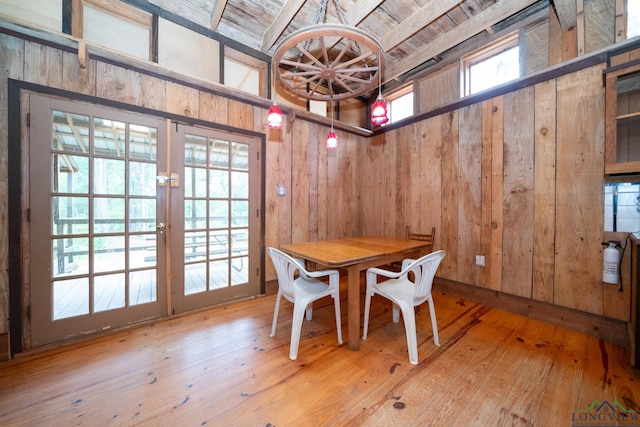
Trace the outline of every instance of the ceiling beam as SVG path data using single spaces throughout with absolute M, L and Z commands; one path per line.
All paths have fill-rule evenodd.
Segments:
M 492 6 L 482 11 L 466 21 L 460 24 L 453 30 L 447 32 L 422 48 L 403 59 L 388 66 L 383 76 L 384 82 L 389 81 L 405 73 L 448 50 L 481 32 L 486 28 L 499 22 L 535 3 L 537 0 L 504 0 L 496 3 Z
M 408 18 L 397 25 L 393 30 L 389 31 L 380 39 L 380 43 L 386 51 L 390 50 L 421 30 L 453 8 L 462 2 L 459 0 L 429 0 L 426 4 L 416 11 Z
M 211 30 L 216 31 L 221 19 L 228 0 L 216 0 L 214 8 L 211 15 Z
M 553 0 L 556 15 L 557 15 L 560 25 L 563 31 L 569 31 L 574 28 L 577 24 L 577 9 L 576 0 Z
M 274 19 L 273 23 L 265 31 L 262 38 L 261 49 L 262 52 L 267 52 L 275 43 L 289 24 L 293 18 L 304 4 L 307 0 L 287 0 L 277 16 Z

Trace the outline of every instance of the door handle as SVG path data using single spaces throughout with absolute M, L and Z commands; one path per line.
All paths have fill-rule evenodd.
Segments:
M 161 234 L 163 234 L 165 232 L 166 228 L 166 224 L 164 223 L 160 223 L 156 225 L 156 230 Z

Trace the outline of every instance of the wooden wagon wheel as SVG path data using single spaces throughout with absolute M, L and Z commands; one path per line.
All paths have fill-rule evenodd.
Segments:
M 367 33 L 355 27 L 339 24 L 317 24 L 293 32 L 278 45 L 272 58 L 274 74 L 287 91 L 303 99 L 326 101 L 353 98 L 371 91 L 379 84 L 379 74 L 384 66 L 384 54 L 382 46 Z M 331 51 L 331 46 L 338 46 L 337 41 L 342 41 L 342 47 Z

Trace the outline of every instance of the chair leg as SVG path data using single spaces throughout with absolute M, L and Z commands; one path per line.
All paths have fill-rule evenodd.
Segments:
M 299 304 L 294 303 L 293 317 L 292 324 L 291 334 L 290 349 L 290 354 L 289 356 L 291 360 L 296 360 L 297 356 L 300 339 L 301 329 L 302 324 L 304 315 L 307 308 Z
M 276 332 L 276 328 L 279 309 L 281 298 L 281 291 L 279 290 L 277 294 L 275 307 L 274 312 L 273 320 L 272 323 L 272 327 L 270 335 L 270 337 L 274 337 Z
M 440 346 L 439 339 L 438 329 L 436 317 L 434 304 L 432 296 L 429 296 L 428 301 L 430 315 L 433 333 L 434 341 L 435 346 Z
M 365 340 L 367 339 L 370 310 L 371 301 L 372 295 L 373 294 L 370 289 L 367 285 L 365 300 L 364 318 L 363 327 L 363 334 L 362 339 Z
M 414 365 L 418 365 L 417 337 L 416 330 L 415 313 L 415 309 L 412 305 L 408 306 L 403 304 L 400 307 L 404 321 L 405 328 L 406 334 L 409 358 L 410 363 Z
M 308 321 L 312 320 L 313 308 L 312 303 L 309 303 L 307 307 L 306 308 L 306 318 Z
M 341 344 L 343 343 L 342 334 L 341 323 L 341 319 L 340 302 L 339 295 L 337 292 L 337 295 L 332 295 L 332 297 L 334 301 L 334 305 L 336 320 L 336 324 L 338 343 Z
M 400 312 L 398 305 L 395 303 L 393 303 L 392 306 L 392 319 L 394 323 L 398 323 L 399 321 L 399 310 Z

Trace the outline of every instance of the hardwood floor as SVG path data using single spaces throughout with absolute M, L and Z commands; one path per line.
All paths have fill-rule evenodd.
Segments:
M 629 365 L 624 348 L 558 327 L 435 292 L 434 296 L 440 332 L 441 347 L 434 347 L 426 304 L 417 315 L 420 364 L 409 365 L 403 326 L 392 322 L 390 306 L 378 296 L 373 299 L 369 337 L 357 353 L 337 344 L 331 304 L 315 305 L 313 321 L 304 320 L 298 360 L 288 360 L 292 305 L 283 301 L 276 338 L 269 338 L 274 295 L 223 306 L 53 350 L 0 363 L 0 426 L 82 425 L 277 426 L 303 425 L 466 426 L 583 426 L 604 401 L 628 409 L 623 420 L 615 424 L 600 420 L 598 425 L 628 425 L 640 409 L 640 378 Z M 343 321 L 346 325 L 346 301 L 342 301 Z M 597 400 L 596 407 L 586 411 Z

